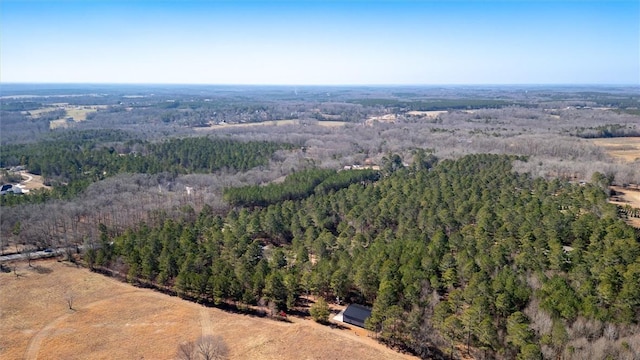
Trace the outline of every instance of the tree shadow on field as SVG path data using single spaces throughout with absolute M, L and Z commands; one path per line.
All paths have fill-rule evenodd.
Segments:
M 12 270 L 10 266 L 6 266 L 5 264 L 0 264 L 0 272 L 3 273 L 11 273 Z
M 133 281 L 127 281 L 127 278 L 121 273 L 105 267 L 94 267 L 91 271 L 113 278 L 139 288 L 151 289 L 170 296 L 179 298 L 208 307 L 222 310 L 229 313 L 246 315 L 254 317 L 267 318 L 277 321 L 291 323 L 291 321 L 286 316 L 282 316 L 278 314 L 273 315 L 266 309 L 256 306 L 243 304 L 227 300 L 222 300 L 214 301 L 214 299 L 208 298 L 197 294 L 187 293 L 179 293 L 169 286 L 162 285 L 141 279 L 137 278 Z
M 39 265 L 36 265 L 29 269 L 39 274 L 49 274 L 53 272 L 54 271 L 50 268 Z
M 347 330 L 350 328 L 344 325 L 332 322 L 327 322 L 327 326 L 328 326 L 333 329 L 343 330 Z

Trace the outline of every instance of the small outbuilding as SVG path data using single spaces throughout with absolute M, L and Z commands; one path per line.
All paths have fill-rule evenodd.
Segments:
M 367 307 L 357 304 L 351 304 L 343 311 L 343 322 L 347 323 L 364 328 L 365 326 L 365 321 L 371 314 L 371 309 Z
M 21 188 L 17 186 L 15 186 L 11 184 L 5 184 L 0 187 L 0 195 L 11 194 L 9 193 L 16 194 L 22 194 L 23 192 Z

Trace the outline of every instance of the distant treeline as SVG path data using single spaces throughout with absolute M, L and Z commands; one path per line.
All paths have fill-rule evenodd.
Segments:
M 596 127 L 584 128 L 579 128 L 576 132 L 576 136 L 583 138 L 602 138 L 625 137 L 635 137 L 640 136 L 640 130 L 635 126 L 630 126 L 618 124 L 612 124 L 608 125 L 604 125 Z
M 0 110 L 5 111 L 28 111 L 38 109 L 44 106 L 41 103 L 29 101 L 14 101 L 10 102 L 0 101 Z
M 633 108 L 638 109 L 640 106 L 640 96 L 622 96 L 601 92 L 579 92 L 575 94 L 581 99 L 595 103 L 598 106 L 619 108 L 623 109 L 628 108 Z
M 366 106 L 379 106 L 391 108 L 395 108 L 410 111 L 427 111 L 450 110 L 478 109 L 491 108 L 499 108 L 516 105 L 525 106 L 525 105 L 511 101 L 504 100 L 482 99 L 448 99 L 438 100 L 416 101 L 409 101 L 379 98 L 381 99 L 363 99 L 351 100 L 350 102 Z
M 167 172 L 176 174 L 199 173 L 209 173 L 222 169 L 237 171 L 245 171 L 254 167 L 266 165 L 275 151 L 292 147 L 286 144 L 260 141 L 242 142 L 226 139 L 205 137 L 172 139 L 154 143 L 131 139 L 128 133 L 117 130 L 95 130 L 93 131 L 69 132 L 38 143 L 11 145 L 4 146 L 0 158 L 0 167 L 24 166 L 32 173 L 43 176 L 47 183 L 54 185 L 56 189 L 53 194 L 41 194 L 44 198 L 52 196 L 65 198 L 76 194 L 89 184 L 120 173 L 141 173 L 152 174 Z M 11 204 L 26 201 L 37 201 L 38 195 L 27 197 L 2 197 L 2 204 Z

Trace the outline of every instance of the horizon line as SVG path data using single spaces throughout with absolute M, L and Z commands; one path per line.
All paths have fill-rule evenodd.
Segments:
M 258 87 L 264 86 L 275 87 L 370 87 L 435 87 L 442 86 L 446 87 L 463 86 L 470 86 L 474 87 L 483 86 L 567 86 L 597 86 L 640 87 L 640 83 L 386 83 L 328 83 L 324 84 L 320 83 L 267 83 L 263 84 L 257 83 L 191 83 L 187 82 L 183 83 L 173 82 L 27 82 L 4 82 L 0 81 L 0 87 L 4 85 L 97 85 L 120 86 L 235 86 Z

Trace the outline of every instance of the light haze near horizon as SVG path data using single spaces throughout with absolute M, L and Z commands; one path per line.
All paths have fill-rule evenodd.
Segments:
M 0 4 L 0 81 L 42 83 L 98 83 L 347 85 L 492 84 L 640 84 L 640 2 L 636 1 L 426 1 L 214 1 L 76 1 L 2 0 Z

